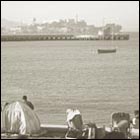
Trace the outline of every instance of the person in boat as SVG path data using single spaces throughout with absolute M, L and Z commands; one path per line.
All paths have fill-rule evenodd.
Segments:
M 136 129 L 139 129 L 139 110 L 135 110 L 134 113 L 135 117 L 132 119 L 131 124 L 132 122 L 132 127 Z
M 24 103 L 28 105 L 32 110 L 34 110 L 34 106 L 31 102 L 27 100 L 27 96 L 24 95 L 23 98 Z

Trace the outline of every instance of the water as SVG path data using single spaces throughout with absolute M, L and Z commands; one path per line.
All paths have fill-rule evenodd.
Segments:
M 36 111 L 42 123 L 57 124 L 65 124 L 66 117 L 65 112 L 67 108 L 78 108 L 82 113 L 84 122 L 86 123 L 90 121 L 95 122 L 98 124 L 106 125 L 111 123 L 111 113 L 121 111 L 127 112 L 133 114 L 134 110 L 139 108 L 139 37 L 137 35 L 131 37 L 130 41 L 113 41 L 115 42 L 107 41 L 47 41 L 13 42 L 2 42 L 1 53 L 1 101 L 2 105 L 8 101 L 8 102 L 21 99 L 23 95 L 27 95 L 29 99 L 33 102 Z M 97 54 L 97 48 L 112 48 L 117 46 L 117 53 L 103 54 Z

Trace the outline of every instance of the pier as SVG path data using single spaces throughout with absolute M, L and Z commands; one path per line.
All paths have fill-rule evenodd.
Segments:
M 89 36 L 91 35 L 87 36 L 85 35 L 80 36 L 70 35 L 1 35 L 1 41 L 47 41 L 54 40 L 52 41 L 59 40 L 129 40 L 129 34 L 120 34 L 116 35 L 109 35 L 102 37 L 104 36 L 91 36 L 93 35 Z

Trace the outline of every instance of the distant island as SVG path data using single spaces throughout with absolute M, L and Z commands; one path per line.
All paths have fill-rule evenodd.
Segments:
M 50 35 L 54 34 L 56 35 L 60 34 L 71 35 L 97 35 L 102 33 L 102 31 L 115 34 L 121 32 L 122 27 L 121 25 L 117 25 L 114 23 L 110 23 L 105 25 L 101 27 L 96 27 L 93 25 L 88 25 L 86 21 L 82 20 L 71 19 L 67 19 L 63 20 L 61 19 L 58 21 L 54 21 L 50 23 L 47 22 L 43 23 L 38 23 L 36 22 L 36 18 L 33 18 L 32 23 L 28 25 L 26 24 L 9 21 L 5 19 L 2 19 L 1 28 L 1 33 L 2 35 L 7 34 L 28 34 L 40 34 L 44 35 L 45 34 Z
M 89 25 L 83 20 L 78 20 L 72 19 L 64 20 L 60 19 L 59 21 L 54 21 L 50 23 L 47 22 L 43 23 L 37 23 L 35 18 L 33 18 L 33 20 L 31 24 L 30 25 L 24 24 L 16 23 L 6 20 L 2 20 L 1 29 L 1 41 L 9 41 L 38 40 L 128 40 L 129 38 L 129 34 L 128 34 L 121 32 L 122 28 L 122 26 L 114 23 L 109 23 L 105 25 L 100 27 L 96 27 L 93 25 Z

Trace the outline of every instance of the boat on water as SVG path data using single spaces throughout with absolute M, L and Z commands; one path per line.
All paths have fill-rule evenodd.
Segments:
M 98 49 L 98 53 L 100 54 L 101 53 L 116 53 L 117 50 L 115 49 Z

